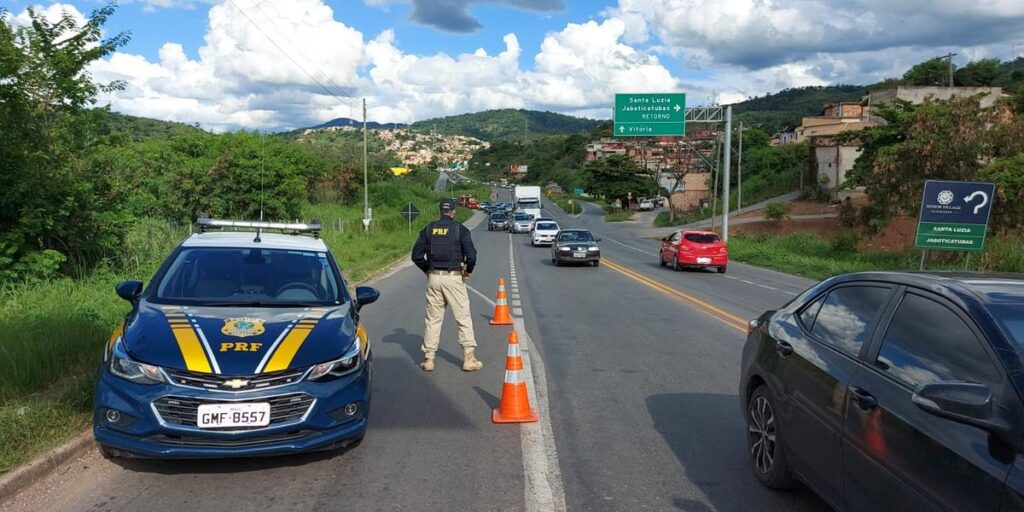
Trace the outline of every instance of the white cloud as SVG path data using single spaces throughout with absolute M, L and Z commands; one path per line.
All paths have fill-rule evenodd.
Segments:
M 33 5 L 32 8 L 38 15 L 42 15 L 49 23 L 57 23 L 66 14 L 70 15 L 75 21 L 80 26 L 86 22 L 86 18 L 74 5 L 59 3 L 52 3 L 48 5 Z M 31 25 L 31 17 L 27 8 L 11 18 L 11 22 L 16 26 L 27 26 Z

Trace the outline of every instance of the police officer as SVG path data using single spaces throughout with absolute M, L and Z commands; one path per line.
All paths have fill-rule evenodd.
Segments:
M 446 306 L 450 306 L 459 329 L 459 343 L 463 346 L 464 358 L 463 371 L 474 371 L 482 369 L 483 365 L 475 356 L 476 344 L 465 280 L 469 278 L 476 264 L 476 251 L 468 229 L 455 220 L 456 200 L 444 198 L 439 205 L 440 219 L 430 223 L 421 231 L 412 251 L 412 259 L 415 265 L 427 274 L 425 328 L 422 349 L 426 357 L 419 367 L 428 373 L 435 370 L 435 354 L 437 350 Z

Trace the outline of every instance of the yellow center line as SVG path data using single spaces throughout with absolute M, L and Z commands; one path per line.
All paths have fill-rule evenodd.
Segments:
M 679 291 L 640 274 L 617 263 L 602 258 L 602 263 L 610 269 L 638 282 L 690 305 L 724 323 L 745 333 L 747 328 L 748 322 L 742 318 L 726 311 L 696 297 Z

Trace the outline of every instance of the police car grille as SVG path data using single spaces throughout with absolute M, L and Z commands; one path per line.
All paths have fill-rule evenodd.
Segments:
M 228 402 L 211 399 L 171 396 L 164 396 L 154 401 L 154 406 L 163 421 L 168 424 L 196 427 L 199 404 L 215 404 Z M 296 420 L 305 415 L 313 402 L 313 397 L 304 393 L 293 393 L 289 394 L 235 401 L 229 403 L 247 403 L 266 402 L 270 403 L 271 413 L 270 426 Z M 267 427 L 244 427 L 235 429 L 218 429 L 218 431 L 243 430 L 249 430 Z
M 175 384 L 184 386 L 223 391 L 245 391 L 271 388 L 290 384 L 300 381 L 307 370 L 303 368 L 287 370 L 264 374 L 245 376 L 228 376 L 193 372 L 175 369 L 166 369 L 167 373 Z M 247 381 L 244 385 L 236 387 L 228 386 L 228 382 L 237 385 L 241 381 Z
M 149 438 L 160 443 L 191 446 L 241 447 L 301 439 L 314 433 L 313 431 L 304 430 L 264 436 L 248 437 L 239 439 L 217 438 L 193 436 L 161 435 L 152 436 Z

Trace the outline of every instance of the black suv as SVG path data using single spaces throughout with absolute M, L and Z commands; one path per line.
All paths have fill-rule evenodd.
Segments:
M 791 486 L 799 478 L 838 510 L 965 511 L 1024 510 L 1024 306 L 1024 278 L 975 274 L 860 273 L 834 277 L 813 287 L 777 311 L 769 311 L 750 323 L 743 355 L 740 395 L 748 427 L 747 443 L 754 473 L 763 484 L 776 489 Z

